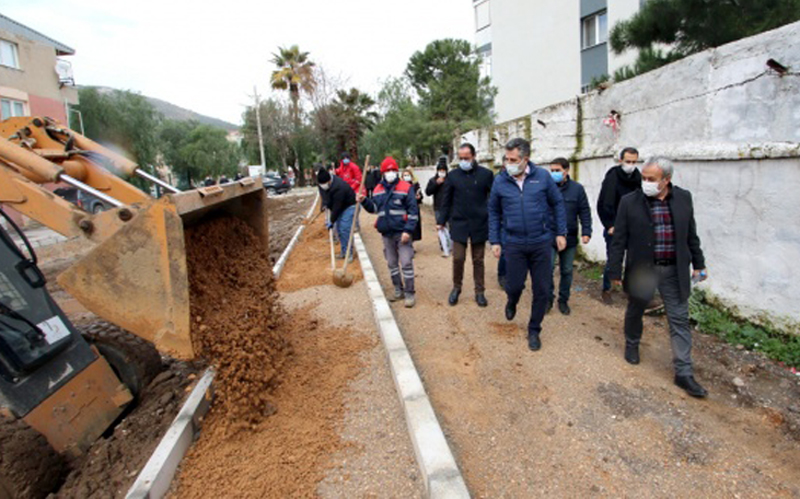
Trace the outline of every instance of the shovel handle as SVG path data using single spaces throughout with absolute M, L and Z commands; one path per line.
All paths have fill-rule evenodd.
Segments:
M 342 274 L 346 276 L 346 271 L 353 245 L 355 228 L 360 212 L 361 204 L 356 202 L 356 207 L 351 227 L 348 244 L 343 267 Z M 365 159 L 364 165 L 362 168 L 362 181 L 359 187 L 359 192 L 363 189 L 365 173 L 369 163 L 370 158 L 368 154 Z
M 328 230 L 329 232 L 330 249 L 331 263 L 332 271 L 335 271 L 335 253 L 333 235 L 333 230 L 332 228 Z

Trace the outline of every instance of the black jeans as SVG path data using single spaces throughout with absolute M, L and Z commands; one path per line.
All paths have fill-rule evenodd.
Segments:
M 528 335 L 538 335 L 541 331 L 541 323 L 545 314 L 551 291 L 552 267 L 552 240 L 536 245 L 508 245 L 504 248 L 507 268 L 506 292 L 511 303 L 517 304 L 524 289 L 528 273 L 531 277 L 533 294 L 528 330 Z

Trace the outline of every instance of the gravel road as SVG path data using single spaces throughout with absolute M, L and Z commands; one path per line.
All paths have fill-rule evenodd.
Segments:
M 712 392 L 706 401 L 691 399 L 672 384 L 672 366 L 665 319 L 646 318 L 641 365 L 629 366 L 622 358 L 624 342 L 622 335 L 623 308 L 602 305 L 594 288 L 583 279 L 576 279 L 571 316 L 565 318 L 556 309 L 545 318 L 541 352 L 531 353 L 524 342 L 531 294 L 527 291 L 515 321 L 506 323 L 503 313 L 505 296 L 497 284 L 494 257 L 487 256 L 488 309 L 481 309 L 473 302 L 471 269 L 468 262 L 461 302 L 455 308 L 446 304 L 451 285 L 451 262 L 440 257 L 430 209 L 423 210 L 425 232 L 415 259 L 417 279 L 417 306 L 410 310 L 393 304 L 394 313 L 472 493 L 477 497 L 586 496 L 800 496 L 800 446 L 785 415 L 798 408 L 785 406 L 798 400 L 798 380 L 763 361 L 747 381 L 754 389 L 766 383 L 783 395 L 767 405 L 765 397 L 745 397 L 731 388 L 731 377 L 750 368 L 728 354 L 731 348 L 703 335 L 696 334 L 698 377 Z M 372 228 L 373 216 L 364 214 L 361 221 L 365 243 L 385 289 L 391 287 L 379 236 Z M 717 357 L 729 358 L 726 366 L 718 365 Z

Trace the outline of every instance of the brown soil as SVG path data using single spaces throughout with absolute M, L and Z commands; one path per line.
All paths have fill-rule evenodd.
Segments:
M 51 497 L 60 498 L 91 498 L 124 497 L 177 414 L 196 377 L 197 369 L 184 362 L 168 360 L 168 367 L 154 379 L 141 395 L 141 402 L 113 431 L 109 437 L 100 439 L 82 456 L 70 464 L 72 470 L 60 490 Z
M 217 368 L 215 387 L 216 401 L 213 409 L 232 430 L 256 424 L 276 411 L 270 400 L 272 391 L 278 383 L 278 375 L 291 352 L 291 348 L 285 337 L 286 314 L 280 305 L 274 287 L 267 249 L 261 247 L 253 230 L 240 220 L 232 217 L 220 217 L 186 230 L 186 247 L 189 276 L 193 344 L 197 353 Z
M 315 286 L 328 284 L 332 284 L 332 274 L 330 260 L 330 248 L 328 232 L 325 228 L 325 219 L 321 216 L 306 228 L 298 242 L 298 248 L 302 246 L 302 251 L 293 252 L 282 272 L 277 287 L 280 292 L 290 292 Z M 362 279 L 363 275 L 356 255 L 353 262 L 348 265 L 347 273 L 353 275 L 355 282 Z M 337 269 L 341 269 L 344 260 L 336 260 Z M 338 254 L 338 246 L 335 250 Z M 355 247 L 353 251 L 355 256 Z
M 269 231 L 269 255 L 272 265 L 276 262 L 293 236 L 299 225 L 303 220 L 315 198 L 312 191 L 307 195 L 286 197 L 268 198 Z
M 318 482 L 324 478 L 331 456 L 345 445 L 337 430 L 345 412 L 344 397 L 349 384 L 362 369 L 361 353 L 374 345 L 374 339 L 348 329 L 328 327 L 309 317 L 308 309 L 293 312 L 290 332 L 294 355 L 281 374 L 281 383 L 271 397 L 278 411 L 254 431 L 231 436 L 226 430 L 228 422 L 221 411 L 213 411 L 205 424 L 201 437 L 183 463 L 175 496 L 190 498 L 213 497 L 315 497 Z

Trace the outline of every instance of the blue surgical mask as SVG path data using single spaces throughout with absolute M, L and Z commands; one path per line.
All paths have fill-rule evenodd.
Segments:
M 460 162 L 459 160 L 459 166 L 462 170 L 467 171 L 471 170 L 473 167 L 473 163 L 470 161 L 465 160 L 461 160 Z
M 564 179 L 564 173 L 561 171 L 551 171 L 551 176 L 556 183 L 561 183 Z
M 348 159 L 343 159 L 343 161 L 342 161 L 344 165 L 348 165 L 350 164 L 350 160 Z

